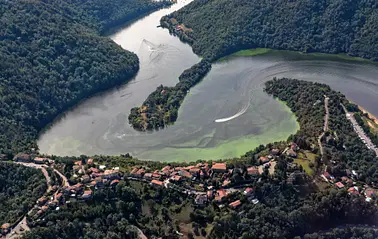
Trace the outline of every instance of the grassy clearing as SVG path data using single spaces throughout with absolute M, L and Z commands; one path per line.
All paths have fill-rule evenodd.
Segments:
M 306 151 L 304 152 L 300 152 L 299 151 L 298 156 L 295 160 L 294 158 L 294 162 L 302 166 L 305 171 L 308 175 L 312 176 L 314 175 L 314 171 L 313 170 L 310 166 L 311 163 L 314 164 L 316 156 L 317 155 L 310 152 Z

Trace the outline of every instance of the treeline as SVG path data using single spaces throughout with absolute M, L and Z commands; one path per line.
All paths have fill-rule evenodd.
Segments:
M 30 221 L 30 225 L 33 229 L 23 237 L 28 239 L 79 238 L 113 238 L 118 239 L 135 238 L 139 238 L 138 228 L 141 229 L 148 238 L 157 238 L 163 236 L 166 238 L 179 238 L 175 231 L 175 227 L 171 215 L 174 211 L 179 210 L 181 206 L 188 202 L 183 195 L 173 190 L 160 188 L 154 188 L 150 185 L 137 182 L 130 182 L 122 180 L 116 187 L 95 189 L 93 198 L 87 202 L 74 201 L 61 207 L 59 211 L 49 210 L 43 220 L 35 221 Z M 144 211 L 141 207 L 145 207 Z
M 365 119 L 369 119 L 368 114 L 364 114 L 360 111 L 358 109 L 358 113 L 354 114 L 354 116 L 357 122 L 362 128 L 366 134 L 371 140 L 375 145 L 378 145 L 378 134 L 372 132 L 371 128 L 368 123 L 364 121 L 363 116 Z
M 290 197 L 281 197 L 276 205 L 267 205 L 263 203 L 258 205 L 246 204 L 240 209 L 243 213 L 232 212 L 231 214 L 215 218 L 213 231 L 208 238 L 216 239 L 237 238 L 295 238 L 297 235 L 300 239 L 306 234 L 315 232 L 321 230 L 326 230 L 343 224 L 365 223 L 374 224 L 377 217 L 377 208 L 372 204 L 365 202 L 363 198 L 351 198 L 346 191 L 342 191 L 330 190 L 331 191 L 320 192 L 312 194 L 303 201 L 293 208 L 280 207 L 286 203 L 293 202 Z M 313 237 L 304 237 L 307 238 L 315 238 Z
M 127 1 L 95 0 L 75 1 L 52 0 L 32 1 L 15 0 L 15 1 L 0 1 L 0 89 L 0 150 L 4 153 L 16 153 L 38 147 L 35 142 L 38 132 L 53 120 L 59 114 L 81 100 L 95 93 L 125 81 L 135 75 L 139 68 L 139 62 L 136 55 L 126 51 L 109 39 L 99 36 L 97 33 L 124 20 L 129 20 L 145 12 L 164 6 L 166 2 L 154 2 L 149 0 Z
M 35 203 L 37 199 L 43 195 L 47 188 L 46 182 L 45 178 L 40 170 L 23 166 L 10 163 L 0 162 L 0 225 L 7 223 L 14 223 L 28 211 Z
M 168 6 L 173 3 L 169 0 L 156 1 L 146 0 L 74 0 L 70 0 L 66 1 L 62 0 L 53 0 L 54 4 L 58 5 L 60 10 L 71 17 L 73 19 L 97 30 L 101 34 L 106 33 L 109 29 L 128 22 L 144 15 L 159 8 Z M 45 0 L 44 2 L 49 2 Z
M 132 108 L 128 118 L 131 125 L 136 129 L 143 131 L 163 128 L 168 125 L 176 121 L 178 114 L 178 110 L 186 95 L 190 88 L 200 82 L 211 69 L 211 63 L 204 59 L 198 63 L 183 72 L 179 78 L 179 82 L 173 87 L 169 87 L 159 86 L 155 91 L 151 93 L 141 106 Z
M 323 157 L 323 163 L 328 164 L 328 171 L 335 176 L 344 176 L 346 173 L 346 169 L 355 170 L 359 175 L 359 179 L 368 183 L 378 183 L 378 164 L 374 152 L 368 149 L 358 137 L 354 131 L 351 122 L 347 119 L 341 104 L 345 105 L 349 108 L 357 108 L 352 106 L 343 94 L 333 91 L 328 85 L 297 80 L 293 79 L 284 78 L 282 79 L 275 79 L 266 83 L 265 91 L 281 100 L 286 102 L 298 118 L 300 125 L 300 129 L 298 133 L 293 136 L 293 140 L 303 149 L 313 149 L 318 150 L 317 139 L 323 130 L 323 125 L 325 112 L 324 107 L 324 95 L 330 98 L 329 103 L 329 110 L 330 114 L 329 123 L 329 131 L 322 140 L 325 149 Z M 331 163 L 336 161 L 337 164 Z
M 373 227 L 372 228 L 366 227 L 362 227 L 344 226 L 346 227 L 336 228 L 327 232 L 321 232 L 317 233 L 307 234 L 302 238 L 307 239 L 332 239 L 336 238 L 345 239 L 371 239 L 378 238 L 378 229 L 377 229 Z
M 170 26 L 171 32 L 175 32 L 182 39 L 191 43 L 194 51 L 201 56 L 216 59 L 242 49 L 262 47 L 283 50 L 290 50 L 306 52 L 341 53 L 346 53 L 353 56 L 357 56 L 374 60 L 378 60 L 378 11 L 378 3 L 374 0 L 337 0 L 333 1 L 323 0 L 318 1 L 298 0 L 280 0 L 276 1 L 262 0 L 242 0 L 238 1 L 220 0 L 196 0 L 178 11 L 171 14 L 167 18 L 163 18 L 164 24 Z M 179 24 L 184 24 L 186 28 L 190 28 L 194 31 L 184 31 L 175 28 Z

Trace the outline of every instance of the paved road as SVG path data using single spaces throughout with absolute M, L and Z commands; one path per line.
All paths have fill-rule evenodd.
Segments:
M 358 135 L 359 137 L 367 147 L 375 152 L 378 158 L 378 149 L 377 147 L 365 133 L 361 126 L 358 124 L 355 118 L 353 113 L 347 111 L 347 110 L 343 104 L 341 104 L 346 114 L 347 119 L 350 120 L 353 126 L 354 130 Z

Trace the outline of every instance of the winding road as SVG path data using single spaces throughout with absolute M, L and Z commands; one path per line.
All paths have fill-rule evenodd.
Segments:
M 34 207 L 22 218 L 22 220 L 17 223 L 12 229 L 9 234 L 6 235 L 6 239 L 10 239 L 19 238 L 21 234 L 31 230 L 27 224 L 26 215 L 32 212 L 32 211 Z M 46 169 L 48 167 L 45 165 L 41 165 L 33 163 L 26 163 L 18 162 L 15 164 L 19 164 L 28 167 L 36 168 L 37 169 L 41 169 L 46 179 L 46 182 L 48 187 L 45 194 L 47 194 L 52 191 L 51 179 Z M 63 186 L 69 186 L 69 184 L 67 178 L 57 170 L 53 169 L 57 174 L 61 177 Z

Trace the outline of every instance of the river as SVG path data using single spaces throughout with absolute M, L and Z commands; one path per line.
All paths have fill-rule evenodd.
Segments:
M 192 53 L 190 46 L 181 42 L 175 37 L 170 35 L 166 29 L 156 28 L 161 17 L 188 4 L 190 0 L 179 1 L 171 7 L 155 12 L 110 36 L 114 41 L 125 49 L 135 52 L 141 60 L 140 71 L 134 79 L 121 86 L 91 97 L 64 114 L 55 121 L 50 128 L 42 133 L 38 142 L 41 153 L 60 155 L 92 155 L 96 154 L 113 155 L 129 153 L 141 159 L 172 161 L 191 161 L 199 159 L 213 159 L 237 157 L 258 145 L 285 139 L 298 130 L 298 123 L 288 108 L 263 92 L 263 83 L 275 77 L 289 77 L 325 83 L 345 94 L 350 99 L 377 116 L 378 108 L 375 104 L 378 100 L 378 67 L 374 64 L 341 60 L 322 56 L 313 56 L 287 52 L 275 52 L 253 57 L 230 57 L 214 64 L 212 70 L 204 80 L 193 88 L 185 99 L 179 113 L 177 122 L 163 130 L 146 133 L 136 131 L 129 126 L 127 117 L 132 107 L 139 106 L 154 89 L 160 84 L 172 86 L 177 83 L 179 75 L 186 69 L 198 62 L 200 58 Z

